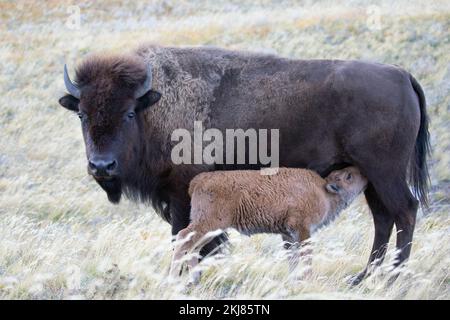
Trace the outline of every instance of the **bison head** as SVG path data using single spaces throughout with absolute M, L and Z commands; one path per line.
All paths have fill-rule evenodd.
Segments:
M 119 202 L 122 192 L 122 185 L 132 167 L 136 168 L 142 153 L 142 143 L 140 143 L 144 119 L 143 112 L 150 106 L 158 102 L 161 94 L 151 89 L 152 81 L 152 69 L 141 58 L 133 56 L 116 56 L 114 57 L 93 57 L 88 59 L 77 68 L 75 82 L 71 81 L 65 65 L 64 69 L 64 82 L 69 93 L 59 99 L 59 103 L 65 108 L 77 113 L 80 120 L 85 144 L 88 167 L 88 171 L 106 192 L 110 201 L 114 203 Z

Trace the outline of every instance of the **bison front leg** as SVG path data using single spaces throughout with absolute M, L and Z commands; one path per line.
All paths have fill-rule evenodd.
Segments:
M 170 202 L 170 221 L 172 229 L 171 228 L 172 235 L 174 239 L 181 230 L 186 228 L 189 224 L 190 220 L 190 203 L 188 199 L 181 201 L 172 198 Z

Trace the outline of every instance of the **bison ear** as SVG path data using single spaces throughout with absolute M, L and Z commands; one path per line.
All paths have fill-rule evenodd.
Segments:
M 153 90 L 150 90 L 141 97 L 137 99 L 137 103 L 136 110 L 134 111 L 138 112 L 143 110 L 153 105 L 159 101 L 161 97 L 161 93 L 158 92 Z
M 79 104 L 79 100 L 73 96 L 68 94 L 67 94 L 59 99 L 59 104 L 65 108 L 72 111 L 77 112 L 79 111 L 78 104 Z

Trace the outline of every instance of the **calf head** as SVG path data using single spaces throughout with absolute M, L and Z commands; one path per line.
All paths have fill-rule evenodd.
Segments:
M 337 170 L 332 172 L 325 178 L 326 182 L 326 186 L 325 187 L 328 192 L 339 195 L 347 203 L 351 202 L 353 199 L 365 189 L 368 183 L 367 178 L 362 175 L 358 168 L 351 166 L 341 170 Z

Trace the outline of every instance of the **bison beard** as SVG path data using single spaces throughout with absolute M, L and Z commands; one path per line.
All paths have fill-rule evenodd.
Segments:
M 117 178 L 113 178 L 109 180 L 97 180 L 97 182 L 107 194 L 108 200 L 111 202 L 116 204 L 120 202 L 122 191 L 122 185 L 120 179 Z

